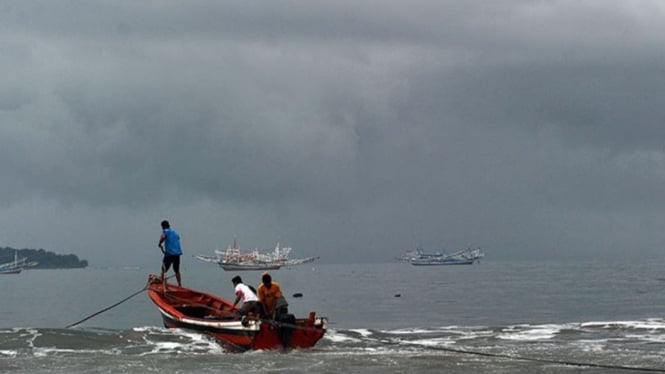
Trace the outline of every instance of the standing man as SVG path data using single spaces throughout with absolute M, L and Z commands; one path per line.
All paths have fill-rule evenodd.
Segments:
M 172 264 L 177 280 L 178 286 L 182 286 L 181 282 L 180 267 L 180 256 L 182 255 L 182 251 L 180 243 L 180 236 L 175 230 L 171 229 L 168 220 L 161 221 L 162 232 L 158 244 L 158 246 L 164 255 L 162 263 L 161 274 L 163 285 L 163 290 L 166 291 L 166 274 Z

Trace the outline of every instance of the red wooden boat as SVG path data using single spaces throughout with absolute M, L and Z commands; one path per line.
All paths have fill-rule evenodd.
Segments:
M 150 275 L 148 283 L 148 295 L 160 311 L 165 327 L 195 330 L 211 335 L 229 350 L 235 351 L 280 349 L 291 348 L 306 348 L 314 346 L 324 335 L 327 327 L 327 317 L 316 317 L 315 312 L 310 312 L 308 318 L 296 318 L 289 314 L 282 316 L 278 321 L 250 316 L 243 320 L 238 314 L 238 308 L 234 308 L 232 302 L 211 294 L 167 283 L 167 290 L 164 292 L 161 280 L 157 275 Z

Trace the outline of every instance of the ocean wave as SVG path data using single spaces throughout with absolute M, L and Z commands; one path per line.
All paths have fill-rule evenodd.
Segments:
M 335 330 L 328 330 L 324 336 L 324 340 L 330 341 L 334 343 L 355 342 L 361 342 L 361 339 L 354 337 L 347 333 L 339 332 Z M 352 330 L 347 330 L 350 331 Z
M 20 357 L 24 356 L 41 357 L 64 355 L 75 353 L 81 355 L 135 355 L 139 356 L 159 354 L 181 353 L 198 354 L 213 354 L 224 353 L 222 347 L 210 336 L 190 331 L 147 326 L 126 330 L 69 329 L 17 328 L 0 330 L 2 341 L 0 348 L 0 357 Z
M 654 318 L 650 319 L 633 321 L 611 321 L 589 322 L 581 323 L 580 326 L 586 328 L 593 328 L 616 329 L 634 329 L 657 330 L 665 330 L 665 320 L 658 318 Z
M 643 346 L 665 344 L 665 323 L 663 319 L 652 318 L 643 320 L 625 321 L 594 321 L 578 323 L 544 324 L 523 324 L 503 326 L 476 326 L 470 327 L 458 326 L 420 327 L 391 329 L 330 329 L 315 348 L 327 354 L 361 352 L 373 354 L 411 352 L 416 348 L 433 350 L 453 348 L 495 350 L 519 350 L 558 347 L 558 349 L 573 349 L 583 352 L 602 352 L 623 345 L 638 349 Z M 86 356 L 102 355 L 108 356 L 131 355 L 136 357 L 174 354 L 201 355 L 217 355 L 227 353 L 216 340 L 208 335 L 181 329 L 170 329 L 152 326 L 141 326 L 126 330 L 17 328 L 0 329 L 0 357 L 8 358 L 23 357 L 49 357 L 76 354 Z
M 147 327 L 133 329 L 135 332 L 144 333 L 143 338 L 146 347 L 151 347 L 149 351 L 142 352 L 141 355 L 149 355 L 175 353 L 206 354 L 221 354 L 225 353 L 224 349 L 213 338 L 208 335 L 181 329 L 167 329 Z
M 18 352 L 19 351 L 13 350 L 0 350 L 0 356 L 5 357 L 12 358 L 17 356 Z
M 449 326 L 426 328 L 421 327 L 373 330 L 368 329 L 330 330 L 325 339 L 335 345 L 372 346 L 383 344 L 406 344 L 430 347 L 471 346 L 482 346 L 489 347 L 502 345 L 501 341 L 516 343 L 545 343 L 565 345 L 575 345 L 588 352 L 601 350 L 608 342 L 631 341 L 637 343 L 665 343 L 665 322 L 661 319 L 646 319 L 633 321 L 573 322 L 557 324 L 524 324 L 492 327 L 486 326 L 465 327 L 461 326 Z
M 506 328 L 497 333 L 496 338 L 505 340 L 524 341 L 531 341 L 548 340 L 554 338 L 563 328 L 570 328 L 570 325 L 518 325 Z

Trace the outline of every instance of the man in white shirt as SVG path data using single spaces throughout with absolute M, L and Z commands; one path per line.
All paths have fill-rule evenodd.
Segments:
M 239 314 L 243 316 L 250 312 L 254 313 L 256 316 L 257 304 L 258 299 L 256 295 L 247 285 L 243 284 L 240 276 L 235 276 L 232 280 L 234 287 L 236 297 L 232 307 L 235 307 L 242 299 L 242 305 L 239 310 Z

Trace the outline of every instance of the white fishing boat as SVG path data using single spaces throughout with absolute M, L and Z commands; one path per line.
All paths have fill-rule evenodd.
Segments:
M 319 256 L 297 259 L 290 259 L 289 256 L 291 251 L 291 247 L 281 247 L 279 243 L 272 252 L 264 253 L 259 252 L 257 248 L 250 251 L 242 251 L 238 248 L 236 239 L 234 238 L 233 245 L 228 248 L 224 251 L 220 250 L 214 250 L 215 256 L 194 255 L 194 257 L 202 261 L 218 264 L 222 269 L 231 271 L 248 270 L 274 270 L 286 266 L 298 265 L 315 261 Z
M 473 249 L 468 247 L 467 249 L 461 250 L 452 254 L 440 253 L 426 253 L 420 249 L 416 250 L 407 261 L 416 266 L 445 265 L 469 265 L 479 261 L 484 255 L 480 248 Z
M 259 260 L 271 263 L 278 263 L 284 266 L 290 266 L 303 264 L 312 262 L 320 258 L 317 256 L 313 256 L 304 258 L 292 259 L 289 258 L 292 248 L 290 247 L 281 247 L 279 241 L 276 246 L 272 252 L 262 254 L 258 252 L 257 257 Z
M 225 251 L 215 250 L 215 256 L 210 256 L 196 255 L 195 258 L 204 261 L 218 264 L 223 270 L 230 271 L 257 270 L 275 270 L 280 268 L 283 264 L 260 257 L 260 252 L 256 249 L 244 252 L 237 247 L 237 241 L 234 237 L 233 244 Z

